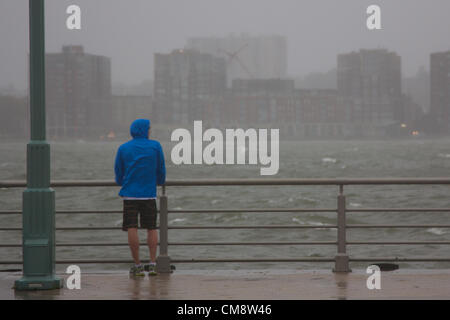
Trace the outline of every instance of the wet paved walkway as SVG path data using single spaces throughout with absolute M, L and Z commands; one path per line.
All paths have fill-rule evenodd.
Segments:
M 329 271 L 298 271 L 294 270 L 280 271 L 269 270 L 247 271 L 230 271 L 199 271 L 195 272 L 177 271 L 175 273 L 135 279 L 130 279 L 126 271 L 119 273 L 96 273 L 82 274 L 81 282 L 82 290 L 69 290 L 65 288 L 61 290 L 20 292 L 12 289 L 15 280 L 21 277 L 21 273 L 0 273 L 0 299 L 184 299 L 263 299 L 420 299 L 450 299 L 450 270 L 435 270 L 431 271 L 417 270 L 400 270 L 389 272 L 382 272 L 381 281 L 381 290 L 369 290 L 366 286 L 366 282 L 369 275 L 357 270 L 348 274 L 336 274 Z M 64 274 L 59 276 L 65 279 L 69 276 Z

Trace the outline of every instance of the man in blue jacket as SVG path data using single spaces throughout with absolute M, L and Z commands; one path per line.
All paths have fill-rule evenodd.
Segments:
M 128 242 L 135 265 L 131 267 L 130 274 L 136 276 L 145 276 L 144 267 L 141 263 L 139 256 L 138 214 L 139 212 L 140 227 L 147 230 L 147 242 L 150 252 L 149 275 L 156 275 L 156 256 L 158 237 L 156 224 L 157 216 L 156 200 L 157 194 L 157 185 L 161 185 L 165 183 L 166 173 L 164 155 L 161 145 L 158 141 L 149 139 L 150 131 L 150 121 L 146 119 L 138 119 L 131 124 L 130 133 L 133 139 L 121 145 L 118 150 L 115 161 L 115 182 L 122 187 L 119 194 L 123 199 L 123 223 L 122 230 L 128 231 Z

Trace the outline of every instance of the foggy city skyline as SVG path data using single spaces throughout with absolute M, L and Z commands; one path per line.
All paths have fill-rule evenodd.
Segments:
M 287 40 L 287 76 L 294 79 L 302 78 L 312 73 L 327 73 L 336 68 L 336 58 L 338 54 L 367 49 L 383 48 L 395 52 L 402 57 L 402 78 L 415 76 L 419 68 L 423 67 L 429 72 L 430 53 L 450 50 L 450 45 L 445 40 L 450 29 L 450 22 L 445 13 L 450 11 L 450 3 L 446 1 L 434 1 L 432 6 L 422 1 L 375 1 L 382 9 L 382 30 L 370 31 L 365 27 L 366 9 L 373 1 L 301 1 L 290 0 L 276 1 L 235 1 L 217 1 L 195 0 L 189 2 L 139 1 L 66 1 L 47 0 L 46 5 L 46 52 L 51 53 L 60 52 L 63 45 L 82 45 L 87 52 L 112 58 L 112 84 L 138 85 L 147 80 L 153 80 L 153 53 L 169 53 L 176 48 L 183 48 L 191 37 L 226 37 L 231 34 L 252 36 L 273 35 L 285 36 Z M 13 85 L 18 91 L 25 91 L 27 87 L 28 21 L 28 2 L 24 0 L 15 1 L 5 0 L 0 5 L 0 39 L 2 43 L 0 54 L 0 89 Z M 80 5 L 82 12 L 82 30 L 68 31 L 64 24 L 67 17 L 65 9 L 71 4 Z
M 162 311 L 165 318 L 278 317 L 285 306 L 278 307 L 276 300 L 289 299 L 386 300 L 450 299 L 450 144 L 450 0 L 0 0 L 0 300 L 144 299 L 176 301 Z M 195 303 L 204 298 L 212 303 Z
M 201 119 L 207 127 L 263 126 L 280 128 L 282 138 L 331 138 L 408 137 L 450 133 L 450 98 L 448 93 L 450 82 L 450 52 L 446 39 L 449 21 L 438 18 L 444 7 L 426 6 L 417 1 L 399 3 L 377 2 L 381 12 L 380 25 L 374 30 L 369 30 L 370 3 L 351 0 L 338 4 L 326 1 L 300 3 L 290 0 L 280 2 L 247 0 L 242 2 L 193 0 L 188 3 L 135 0 L 127 5 L 120 1 L 76 2 L 81 14 L 80 29 L 72 30 L 69 24 L 71 13 L 66 12 L 73 2 L 48 0 L 46 7 L 46 85 L 47 131 L 51 138 L 95 137 L 101 139 L 114 139 L 125 134 L 130 122 L 137 118 L 150 118 L 155 121 L 154 133 L 168 139 L 174 126 L 186 125 Z M 0 58 L 3 70 L 0 74 L 0 114 L 2 114 L 0 136 L 27 135 L 28 42 L 27 24 L 18 23 L 21 15 L 26 22 L 28 9 L 25 1 L 3 3 L 1 12 L 11 12 L 0 24 L 3 49 Z

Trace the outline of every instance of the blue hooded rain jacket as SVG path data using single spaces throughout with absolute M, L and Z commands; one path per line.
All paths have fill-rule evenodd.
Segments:
M 142 198 L 156 198 L 157 193 L 156 186 L 161 185 L 165 183 L 166 173 L 164 156 L 162 148 L 159 142 L 154 140 L 150 140 L 148 135 L 150 126 L 150 121 L 145 119 L 138 119 L 131 124 L 130 133 L 133 139 L 121 145 L 118 150 L 115 161 L 115 180 L 118 185 L 122 186 L 119 195 L 123 197 Z

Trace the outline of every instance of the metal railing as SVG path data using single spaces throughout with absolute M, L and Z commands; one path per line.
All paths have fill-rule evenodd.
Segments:
M 370 228 L 450 228 L 450 224 L 381 224 L 375 225 L 347 224 L 346 214 L 354 212 L 427 212 L 431 213 L 450 212 L 450 208 L 368 208 L 350 209 L 346 207 L 346 197 L 344 193 L 344 186 L 355 185 L 450 185 L 450 178 L 400 178 L 392 179 L 380 178 L 376 179 L 360 178 L 338 178 L 334 179 L 218 179 L 196 180 L 170 180 L 162 187 L 162 194 L 159 198 L 159 208 L 160 218 L 159 229 L 160 233 L 159 252 L 157 260 L 157 267 L 160 272 L 171 272 L 171 263 L 246 262 L 334 262 L 334 272 L 351 272 L 349 262 L 450 262 L 450 257 L 349 257 L 347 250 L 347 245 L 450 245 L 450 241 L 346 241 L 347 229 Z M 167 187 L 222 186 L 303 186 L 306 185 L 319 185 L 338 186 L 337 208 L 265 208 L 243 209 L 209 209 L 169 210 L 166 191 Z M 330 245 L 338 247 L 335 257 L 276 258 L 216 259 L 170 259 L 168 246 L 214 246 L 217 245 L 245 246 L 290 245 Z M 277 241 L 255 242 L 168 242 L 168 233 L 170 229 L 202 230 L 214 229 L 307 229 L 337 229 L 337 241 Z M 242 213 L 290 213 L 333 212 L 337 214 L 336 224 L 320 225 L 209 225 L 168 226 L 168 215 L 174 213 Z M 55 181 L 51 182 L 51 187 L 117 187 L 116 182 L 108 180 L 95 180 L 83 181 Z M 76 259 L 74 260 L 57 260 L 56 263 L 64 264 L 105 263 L 131 263 L 132 260 L 115 259 L 101 260 Z M 104 247 L 127 246 L 127 243 L 110 243 L 56 243 L 60 247 L 84 247 L 93 246 Z M 121 213 L 121 210 L 84 210 L 70 211 L 56 211 L 57 214 L 92 214 Z M 66 231 L 87 230 L 119 230 L 121 227 L 57 227 L 56 230 Z M 23 181 L 0 181 L 0 188 L 24 188 L 27 184 Z M 22 264 L 22 261 L 2 260 L 0 265 L 9 265 Z M 0 227 L 0 231 L 22 231 L 20 227 Z M 7 211 L 0 211 L 0 215 L 21 214 L 17 209 Z M 0 244 L 0 248 L 21 247 L 21 244 Z

